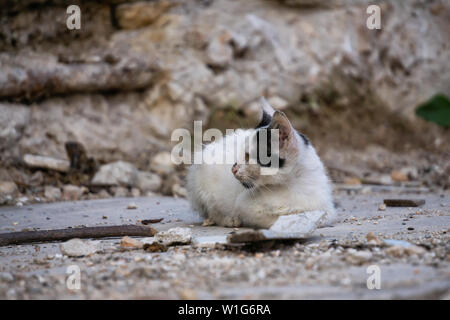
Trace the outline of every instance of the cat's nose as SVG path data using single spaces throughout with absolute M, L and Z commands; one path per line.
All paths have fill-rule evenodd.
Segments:
M 237 163 L 235 163 L 232 168 L 231 170 L 234 175 L 237 173 L 238 169 Z

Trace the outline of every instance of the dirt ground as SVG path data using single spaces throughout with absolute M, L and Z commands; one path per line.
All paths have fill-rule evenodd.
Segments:
M 295 241 L 270 241 L 231 246 L 223 242 L 226 235 L 237 230 L 212 226 L 202 226 L 201 221 L 190 209 L 186 200 L 166 197 L 119 198 L 46 204 L 30 204 L 19 207 L 0 207 L 0 233 L 24 230 L 126 224 L 139 224 L 139 220 L 164 218 L 161 222 L 151 225 L 160 232 L 175 227 L 188 227 L 192 234 L 192 244 L 170 246 L 166 252 L 147 252 L 142 249 L 122 249 L 120 239 L 88 240 L 99 248 L 97 252 L 85 257 L 75 258 L 62 254 L 58 243 L 49 243 L 0 247 L 0 298 L 7 299 L 228 299 L 405 299 L 450 299 L 450 193 L 446 191 L 430 193 L 425 189 L 368 185 L 364 186 L 346 186 L 336 185 L 335 197 L 340 219 L 334 226 L 317 229 L 311 238 Z M 382 207 L 383 200 L 388 198 L 425 199 L 425 205 L 418 207 Z M 67 285 L 69 266 L 77 265 L 81 272 L 80 289 L 70 290 Z M 368 289 L 367 282 L 372 273 L 370 268 L 379 268 L 380 289 Z M 134 210 L 126 209 L 131 201 L 138 207 Z

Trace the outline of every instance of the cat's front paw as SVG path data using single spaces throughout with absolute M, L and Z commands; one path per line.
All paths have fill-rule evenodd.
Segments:
M 240 218 L 236 216 L 229 216 L 225 217 L 223 222 L 225 227 L 240 227 L 242 223 Z

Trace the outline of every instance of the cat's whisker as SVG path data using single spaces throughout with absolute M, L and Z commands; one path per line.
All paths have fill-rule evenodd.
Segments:
M 250 191 L 250 195 L 252 198 L 256 198 L 256 190 L 254 186 L 248 189 Z
M 269 191 L 269 192 L 273 193 L 273 192 L 269 187 L 265 185 L 260 185 L 263 187 Z

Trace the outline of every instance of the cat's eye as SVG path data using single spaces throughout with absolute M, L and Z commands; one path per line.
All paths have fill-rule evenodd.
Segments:
M 249 161 L 249 157 L 250 159 L 249 153 L 245 153 L 245 162 L 248 163 Z

